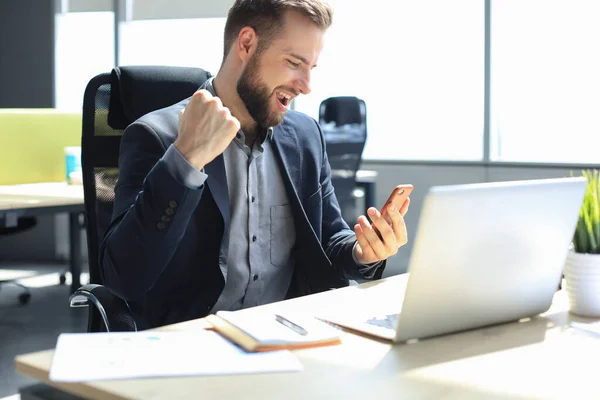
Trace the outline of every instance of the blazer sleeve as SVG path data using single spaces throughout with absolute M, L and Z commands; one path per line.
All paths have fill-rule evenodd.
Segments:
M 196 189 L 192 189 L 181 183 L 170 173 L 162 158 L 166 150 L 166 146 L 152 127 L 146 123 L 138 121 L 129 126 L 123 134 L 119 159 L 119 177 L 115 190 L 115 200 L 112 221 L 100 246 L 99 260 L 103 283 L 121 297 L 127 300 L 138 298 L 145 292 L 151 288 L 168 264 L 185 232 L 192 215 L 198 205 L 204 189 L 204 185 Z
M 318 123 L 315 121 L 321 139 L 322 153 L 322 161 L 320 175 L 320 182 L 322 189 L 322 244 L 324 249 L 334 268 L 338 269 L 340 274 L 344 275 L 349 279 L 357 280 L 374 279 L 380 279 L 386 264 L 385 260 L 381 262 L 368 265 L 357 264 L 354 259 L 353 252 L 354 245 L 357 241 L 354 231 L 349 228 L 342 216 L 340 207 L 335 194 L 333 186 L 331 182 L 331 170 L 325 147 L 324 137 Z

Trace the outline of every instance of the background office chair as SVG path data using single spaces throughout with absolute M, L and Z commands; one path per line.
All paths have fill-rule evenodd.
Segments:
M 322 128 L 325 139 L 327 153 L 332 172 L 332 181 L 338 201 L 340 205 L 343 217 L 350 226 L 354 225 L 358 216 L 356 208 L 356 198 L 353 193 L 356 188 L 356 173 L 359 168 L 367 136 L 366 119 L 366 103 L 357 97 L 345 96 L 343 97 L 331 97 L 321 102 L 319 112 L 319 123 Z
M 18 233 L 29 230 L 37 225 L 37 219 L 32 216 L 27 216 L 25 217 L 19 217 L 17 221 L 15 226 L 6 227 L 2 226 L 0 228 L 0 236 Z M 15 279 L 5 279 L 0 281 L 0 290 L 3 284 L 11 284 L 22 288 L 23 290 L 18 297 L 19 303 L 22 305 L 28 304 L 31 298 L 31 293 L 29 289 L 24 285 L 20 283 Z
M 102 285 L 102 277 L 98 260 L 99 245 L 111 220 L 114 201 L 114 190 L 118 177 L 118 162 L 121 137 L 124 129 L 137 119 L 147 113 L 176 103 L 192 95 L 212 74 L 199 68 L 155 66 L 116 67 L 111 73 L 104 73 L 95 77 L 89 82 L 84 94 L 82 134 L 82 167 L 89 264 L 90 284 L 83 286 L 70 296 L 70 303 L 72 307 L 88 306 L 91 302 L 94 306 L 89 308 L 88 332 L 111 331 L 137 331 L 135 321 L 126 302 Z

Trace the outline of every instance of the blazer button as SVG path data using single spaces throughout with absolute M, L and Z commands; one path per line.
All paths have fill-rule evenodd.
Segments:
M 161 219 L 161 221 L 166 223 L 170 222 L 171 218 L 165 215 L 161 215 L 160 221 Z
M 169 207 L 165 209 L 165 215 L 166 213 L 169 217 L 170 216 L 174 215 L 175 211 L 174 209 Z
M 174 209 L 177 208 L 178 204 L 176 201 L 172 200 L 168 202 L 168 205 L 169 207 Z
M 164 222 L 159 222 L 156 224 L 156 228 L 159 230 L 161 230 L 165 229 L 166 225 Z

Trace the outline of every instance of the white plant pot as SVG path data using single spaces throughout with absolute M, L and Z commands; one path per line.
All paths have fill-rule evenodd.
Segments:
M 569 301 L 570 312 L 577 315 L 587 317 L 600 317 L 600 254 L 587 254 L 579 253 L 569 250 L 564 270 L 566 289 Z

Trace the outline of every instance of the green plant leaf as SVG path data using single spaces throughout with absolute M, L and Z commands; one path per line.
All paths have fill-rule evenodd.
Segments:
M 592 195 L 592 203 L 591 222 L 595 238 L 596 238 L 597 245 L 593 252 L 598 254 L 600 251 L 600 233 L 600 196 L 599 192 L 600 188 L 600 178 L 599 171 L 595 170 L 593 174 L 592 185 L 591 189 Z
M 587 253 L 589 250 L 589 245 L 587 233 L 586 234 L 585 224 L 581 218 L 577 224 L 573 242 L 574 246 L 574 251 L 580 253 Z
M 573 236 L 573 242 L 574 250 L 579 253 L 600 253 L 600 171 L 596 170 L 584 170 L 580 171 L 587 181 L 586 189 L 581 207 L 578 221 L 575 232 Z

